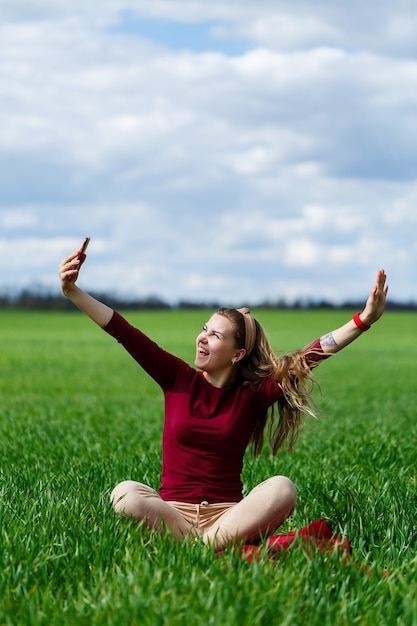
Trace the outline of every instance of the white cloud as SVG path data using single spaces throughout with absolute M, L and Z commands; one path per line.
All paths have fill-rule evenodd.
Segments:
M 244 34 L 263 45 L 274 48 L 283 49 L 294 49 L 300 47 L 311 47 L 317 45 L 321 45 L 322 41 L 331 42 L 335 42 L 340 40 L 341 34 L 339 29 L 324 21 L 311 15 L 307 15 L 286 13 L 278 13 L 274 14 L 262 16 L 251 23 L 247 23 L 242 30 Z
M 36 215 L 26 209 L 27 210 L 6 210 L 0 213 L 0 227 L 2 232 L 6 234 L 8 230 L 25 229 L 36 227 L 38 220 Z
M 3 49 L 0 71 L 4 94 L 0 106 L 0 166 L 3 174 L 0 195 L 0 262 L 10 267 L 0 285 L 57 284 L 56 267 L 61 257 L 77 247 L 86 233 L 93 237 L 82 279 L 85 287 L 144 295 L 152 292 L 174 301 L 181 298 L 248 300 L 299 295 L 356 297 L 365 292 L 379 264 L 392 272 L 398 298 L 415 298 L 412 270 L 416 263 L 415 218 L 417 157 L 416 101 L 417 97 L 416 18 L 406 2 L 394 8 L 387 2 L 336 6 L 323 0 L 315 4 L 284 1 L 201 2 L 104 0 L 100 3 L 17 0 L 5 7 L 0 33 Z M 198 52 L 185 42 L 183 51 L 171 46 L 170 40 L 155 42 L 112 30 L 113 25 L 132 16 L 206 24 L 219 37 L 245 37 L 246 49 L 239 54 Z
M 320 248 L 315 242 L 307 238 L 296 238 L 289 241 L 284 252 L 284 261 L 287 266 L 294 266 L 309 267 L 316 264 L 320 257 Z

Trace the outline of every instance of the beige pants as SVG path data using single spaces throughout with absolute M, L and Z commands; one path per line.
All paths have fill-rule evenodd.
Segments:
M 150 527 L 162 533 L 168 529 L 177 539 L 200 537 L 206 543 L 218 550 L 233 542 L 246 541 L 255 541 L 277 529 L 294 510 L 296 502 L 296 490 L 294 484 L 284 476 L 273 476 L 255 487 L 247 496 L 237 503 L 209 503 L 191 504 L 182 502 L 164 501 L 155 490 L 144 484 L 129 480 L 119 483 L 112 492 L 111 499 L 116 513 L 144 522 Z

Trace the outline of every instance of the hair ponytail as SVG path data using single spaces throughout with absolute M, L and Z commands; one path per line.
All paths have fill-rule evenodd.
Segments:
M 257 456 L 261 453 L 266 435 L 272 454 L 276 454 L 286 440 L 290 451 L 293 447 L 303 424 L 303 416 L 307 414 L 316 418 L 317 412 L 313 397 L 313 391 L 317 383 L 314 378 L 311 370 L 312 366 L 307 363 L 305 353 L 300 350 L 295 352 L 277 356 L 273 350 L 263 328 L 256 319 L 252 318 L 256 328 L 256 339 L 249 355 L 245 356 L 239 364 L 239 377 L 242 385 L 256 385 L 267 378 L 271 378 L 282 388 L 282 394 L 275 404 L 271 406 L 257 423 L 251 439 L 253 456 Z M 216 312 L 225 316 L 234 324 L 236 342 L 239 347 L 245 347 L 245 324 L 249 311 L 245 309 L 245 315 L 241 310 L 225 308 L 221 308 Z
M 252 438 L 253 452 L 254 456 L 258 456 L 263 448 L 266 433 L 269 445 L 274 456 L 286 441 L 290 451 L 293 447 L 303 424 L 303 417 L 307 414 L 313 417 L 317 415 L 316 407 L 313 398 L 313 390 L 317 383 L 312 374 L 310 366 L 306 362 L 305 355 L 301 350 L 293 353 L 274 358 L 274 366 L 270 376 L 281 386 L 282 394 L 275 404 L 270 407 L 264 417 L 255 428 Z

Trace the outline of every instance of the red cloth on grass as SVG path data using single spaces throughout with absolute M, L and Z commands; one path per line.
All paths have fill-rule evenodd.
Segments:
M 316 549 L 321 553 L 327 552 L 330 553 L 336 551 L 346 558 L 350 557 L 351 549 L 349 540 L 334 534 L 327 524 L 325 519 L 320 519 L 296 531 L 292 531 L 284 534 L 276 534 L 269 536 L 265 546 L 245 545 L 240 548 L 240 556 L 250 562 L 254 560 L 259 561 L 262 555 L 266 552 L 271 559 L 274 559 L 279 553 L 284 552 L 291 547 L 299 545 L 304 548 L 307 547 L 313 555 Z
M 272 561 L 281 553 L 283 553 L 292 547 L 301 546 L 304 550 L 307 545 L 309 553 L 313 555 L 315 551 L 332 554 L 336 552 L 342 557 L 341 561 L 345 564 L 350 563 L 351 549 L 351 545 L 349 539 L 333 534 L 332 530 L 328 527 L 325 519 L 321 519 L 307 525 L 299 530 L 289 532 L 285 534 L 276 534 L 269 537 L 266 544 L 266 552 Z M 240 548 L 240 557 L 247 560 L 250 564 L 253 561 L 259 561 L 265 552 L 265 546 L 245 545 Z M 360 565 L 360 563 L 351 561 L 362 572 L 372 576 L 374 573 L 371 567 Z M 386 570 L 382 570 L 382 577 L 386 577 L 390 573 Z

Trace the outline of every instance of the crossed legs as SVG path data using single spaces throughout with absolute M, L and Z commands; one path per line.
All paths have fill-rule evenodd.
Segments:
M 118 484 L 111 494 L 111 500 L 116 512 L 126 517 L 145 522 L 150 527 L 162 533 L 169 530 L 176 539 L 200 537 L 203 542 L 218 550 L 232 543 L 242 541 L 255 541 L 277 529 L 294 510 L 296 502 L 296 490 L 294 484 L 284 476 L 275 476 L 266 480 L 254 488 L 247 496 L 237 503 L 211 504 L 204 502 L 199 505 L 188 505 L 184 503 L 167 502 L 161 499 L 157 492 L 144 484 L 129 480 Z
M 286 476 L 274 476 L 257 485 L 248 495 L 222 515 L 212 526 L 201 535 L 203 541 L 218 550 L 223 548 L 231 543 L 243 541 L 256 541 L 270 534 L 280 526 L 293 513 L 296 503 L 296 490 L 294 484 Z
M 193 525 L 178 511 L 172 506 L 162 499 L 156 491 L 147 485 L 131 480 L 127 480 L 118 484 L 112 492 L 110 498 L 116 513 L 137 521 L 145 521 L 148 527 L 158 531 L 162 534 L 167 530 L 173 533 L 174 537 L 178 539 L 182 539 L 190 535 L 196 535 L 193 530 Z

